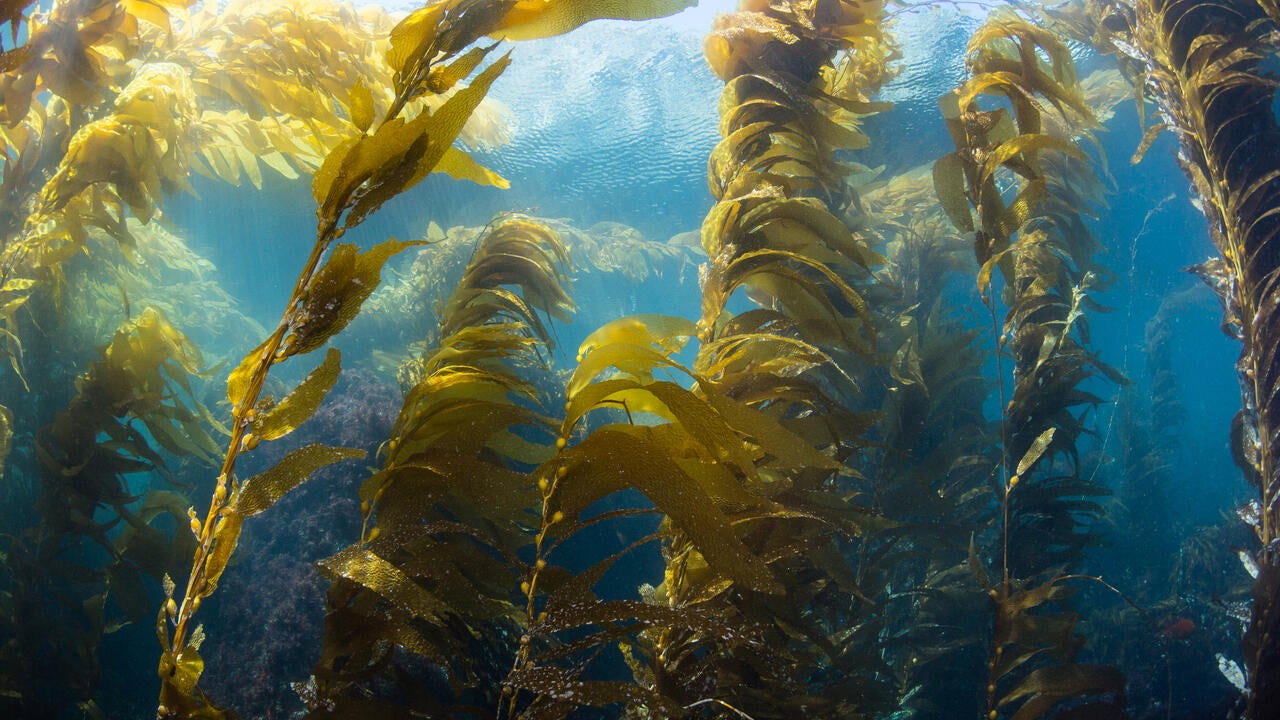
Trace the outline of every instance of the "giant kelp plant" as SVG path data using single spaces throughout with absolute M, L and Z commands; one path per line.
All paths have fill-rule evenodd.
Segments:
M 1115 588 L 1097 573 L 1112 490 L 1128 504 L 1118 516 L 1160 523 L 1169 506 L 1133 507 L 1172 452 L 1172 421 L 1146 429 L 1114 407 L 1125 454 L 1113 464 L 1092 423 L 1125 374 L 1101 360 L 1091 329 L 1112 276 L 1099 259 L 1108 174 L 1100 131 L 1121 88 L 1157 115 L 1134 159 L 1171 126 L 1222 257 L 1197 268 L 1224 299 L 1227 331 L 1245 342 L 1238 368 L 1246 402 L 1232 433 L 1237 460 L 1261 495 L 1241 512 L 1262 548 L 1239 553 L 1256 577 L 1239 678 L 1248 717 L 1275 714 L 1277 617 L 1274 306 L 1275 83 L 1262 69 L 1280 29 L 1270 0 L 1091 0 L 1048 9 L 998 7 L 969 39 L 960 87 L 943 95 L 937 125 L 955 148 L 930 166 L 890 175 L 858 161 L 901 140 L 873 134 L 891 106 L 875 98 L 895 72 L 894 6 L 881 0 L 746 0 L 708 29 L 705 62 L 720 80 L 719 139 L 707 160 L 708 210 L 699 229 L 660 246 L 610 222 L 581 231 L 570 222 L 505 211 L 481 228 L 422 228 L 422 240 L 387 239 L 364 248 L 343 238 L 436 172 L 501 189 L 510 184 L 470 152 L 500 149 L 511 128 L 486 95 L 513 61 L 504 43 L 559 35 L 600 18 L 647 19 L 692 6 L 690 0 L 432 0 L 401 18 L 332 1 L 59 0 L 45 10 L 21 1 L 2 3 L 12 46 L 1 54 L 0 325 L 10 372 L 0 381 L 0 449 L 8 507 L 0 511 L 0 711 L 23 717 L 106 716 L 102 656 L 157 603 L 159 718 L 235 718 L 200 682 L 236 670 L 205 664 L 201 648 L 245 630 L 199 624 L 257 518 L 322 468 L 365 455 L 329 442 L 288 445 L 338 386 L 344 358 L 332 344 L 364 311 L 363 344 L 395 324 L 407 347 L 369 348 L 362 359 L 405 390 L 394 427 L 358 482 L 359 534 L 316 566 L 330 585 L 311 678 L 290 678 L 310 717 L 647 718 L 925 717 L 1118 718 L 1160 707 L 1150 696 L 1129 702 L 1123 668 L 1089 654 L 1110 630 L 1080 588 Z M 235 313 L 210 264 L 167 227 L 166 202 L 193 179 L 260 190 L 309 175 L 317 227 L 279 320 L 265 330 Z M 700 265 L 700 306 L 605 319 L 562 364 L 557 335 L 591 300 L 574 280 L 594 272 L 636 281 L 665 262 Z M 1120 58 L 1120 67 L 1081 81 L 1066 34 Z M 1155 364 L 1151 407 L 1169 408 L 1169 365 Z M 377 296 L 382 277 L 412 247 L 417 259 Z M 291 384 L 279 379 L 321 348 L 325 357 Z M 1172 621 L 1154 642 L 1164 652 L 1187 625 Z M 196 332 L 223 346 L 196 350 Z M 202 514 L 188 495 L 211 496 Z M 210 370 L 208 353 L 232 358 Z

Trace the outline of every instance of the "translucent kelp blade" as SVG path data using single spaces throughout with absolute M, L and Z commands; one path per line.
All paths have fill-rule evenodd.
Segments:
M 781 588 L 762 559 L 752 554 L 732 530 L 727 519 L 698 485 L 671 458 L 671 452 L 648 428 L 607 426 L 592 433 L 587 439 L 567 450 L 555 460 L 569 468 L 569 474 L 562 480 L 557 499 L 566 515 L 572 518 L 596 500 L 625 489 L 633 488 L 643 493 L 677 525 L 687 533 L 712 566 L 746 587 L 770 593 L 780 592 Z
M 245 516 L 251 516 L 266 510 L 286 494 L 307 480 L 319 469 L 339 461 L 364 457 L 364 451 L 347 448 L 330 447 L 319 444 L 311 444 L 291 452 L 271 468 L 246 480 L 232 498 L 230 509 Z
M 566 33 L 590 21 L 600 19 L 644 20 L 671 15 L 696 4 L 696 0 L 518 0 L 502 20 L 489 34 L 496 38 L 517 41 L 544 38 Z
M 281 351 L 284 357 L 307 353 L 321 346 L 331 337 L 345 328 L 358 313 L 363 303 L 378 286 L 383 266 L 390 257 L 407 248 L 421 243 L 400 241 L 391 238 L 362 253 L 353 244 L 340 244 L 334 248 L 327 262 L 320 268 L 307 286 L 298 320 L 292 324 Z
M 314 414 L 337 380 L 340 370 L 340 351 L 331 347 L 327 352 L 324 361 L 282 400 L 272 408 L 258 416 L 252 424 L 252 431 L 262 440 L 273 440 L 290 433 Z
M 353 545 L 318 563 L 320 570 L 331 579 L 344 578 L 368 588 L 403 610 L 423 619 L 438 621 L 446 607 L 441 601 L 416 583 L 395 566 L 369 549 Z

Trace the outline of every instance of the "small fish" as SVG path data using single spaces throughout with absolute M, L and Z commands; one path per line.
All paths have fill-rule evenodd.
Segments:
M 1158 634 L 1160 637 L 1178 640 L 1183 640 L 1190 636 L 1197 628 L 1195 622 L 1189 618 L 1181 617 L 1175 617 L 1165 623 L 1162 629 Z

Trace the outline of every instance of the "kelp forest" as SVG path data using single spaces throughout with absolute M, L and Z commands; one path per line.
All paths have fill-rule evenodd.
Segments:
M 1138 720 L 1280 717 L 1280 8 L 1276 0 L 740 0 L 422 0 L 399 7 L 358 7 L 345 0 L 0 0 L 0 718 L 106 718 L 831 719 Z

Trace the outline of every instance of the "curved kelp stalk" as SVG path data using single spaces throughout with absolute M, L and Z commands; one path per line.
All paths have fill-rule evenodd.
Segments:
M 259 442 L 285 436 L 314 413 L 340 372 L 338 351 L 330 349 L 323 363 L 279 403 L 260 397 L 268 374 L 274 365 L 318 349 L 350 322 L 378 283 L 384 262 L 411 244 L 390 239 L 364 252 L 336 241 L 387 202 L 438 169 L 496 185 L 495 175 L 452 146 L 464 125 L 510 60 L 504 56 L 478 72 L 466 87 L 456 90 L 434 109 L 420 109 L 410 101 L 423 96 L 444 94 L 479 68 L 497 44 L 474 46 L 484 36 L 540 37 L 566 31 L 592 18 L 606 16 L 634 17 L 676 11 L 688 2 L 648 2 L 638 9 L 583 6 L 584 2 L 515 0 L 443 0 L 413 12 L 392 30 L 387 55 L 395 91 L 376 125 L 377 106 L 372 90 L 359 78 L 351 85 L 347 104 L 350 125 L 316 171 L 311 186 L 318 206 L 316 239 L 275 330 L 230 373 L 227 396 L 232 408 L 231 436 L 207 514 L 191 521 L 198 541 L 191 573 L 180 601 L 171 596 L 157 617 L 157 633 L 164 651 L 158 668 L 162 683 L 158 714 L 162 717 L 220 717 L 228 714 L 214 706 L 196 685 L 204 664 L 188 637 L 201 601 L 212 593 L 235 548 L 244 519 L 263 511 L 325 464 L 363 455 L 350 449 L 313 445 L 291 452 L 279 464 L 241 483 L 233 472 L 240 453 L 252 450 Z
M 1232 423 L 1231 442 L 1237 463 L 1260 496 L 1239 510 L 1240 517 L 1253 529 L 1260 545 L 1252 557 L 1257 568 L 1250 619 L 1242 643 L 1248 678 L 1246 717 L 1265 718 L 1280 714 L 1280 552 L 1276 549 L 1280 533 L 1280 411 L 1280 292 L 1275 285 L 1280 267 L 1280 183 L 1280 130 L 1273 111 L 1277 82 L 1263 67 L 1274 51 L 1275 3 L 1264 0 L 1226 0 L 1222 2 L 1193 2 L 1189 0 L 1141 0 L 1137 2 L 1097 2 L 1094 15 L 1108 21 L 1097 34 L 1142 71 L 1146 89 L 1158 108 L 1161 122 L 1148 129 L 1149 138 L 1168 126 L 1180 142 L 1179 163 L 1191 180 L 1220 256 L 1194 269 L 1218 293 L 1225 309 L 1223 331 L 1244 343 L 1237 366 L 1244 404 Z
M 1108 492 L 1097 482 L 1080 474 L 1075 443 L 1086 427 L 1072 408 L 1101 402 L 1079 386 L 1097 373 L 1122 383 L 1124 379 L 1089 352 L 1085 310 L 1098 308 L 1086 294 L 1099 285 L 1102 271 L 1091 259 L 1098 245 L 1084 226 L 1082 215 L 1098 197 L 1099 187 L 1078 144 L 1087 140 L 1095 119 L 1081 96 L 1069 50 L 1057 37 L 1009 12 L 997 12 L 970 39 L 967 62 L 971 79 L 940 101 L 957 151 L 934 164 L 935 185 L 942 205 L 959 229 L 975 233 L 979 287 L 996 323 L 995 277 L 1003 278 L 1007 312 L 1000 333 L 1000 355 L 1012 356 L 1013 397 L 1001 396 L 1003 453 L 998 491 L 1001 513 L 992 580 L 974 542 L 970 546 L 970 570 L 992 599 L 994 619 L 986 688 L 986 716 L 1034 718 L 1086 713 L 1091 718 L 1125 717 L 1124 678 L 1114 667 L 1076 664 L 1074 658 L 1084 639 L 1073 632 L 1077 617 L 1064 604 L 1073 592 L 1065 583 L 1097 536 L 1091 529 L 1103 510 L 1092 498 Z M 997 109 L 987 110 L 977 101 L 983 96 L 1003 101 Z

